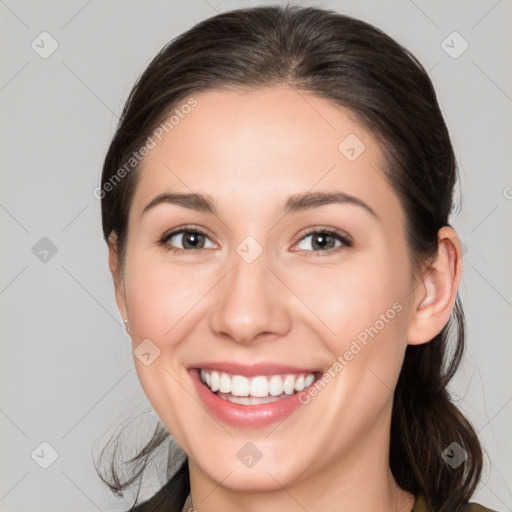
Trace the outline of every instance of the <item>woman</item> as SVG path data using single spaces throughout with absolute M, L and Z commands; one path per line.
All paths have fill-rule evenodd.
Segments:
M 451 142 L 428 75 L 411 54 L 375 27 L 332 11 L 286 6 L 229 11 L 202 22 L 170 43 L 152 61 L 131 92 L 105 160 L 101 189 L 103 226 L 118 305 L 133 343 L 137 372 L 144 391 L 163 424 L 136 459 L 138 470 L 126 483 L 119 480 L 113 461 L 111 488 L 119 493 L 140 476 L 152 451 L 172 437 L 187 456 L 177 471 L 153 498 L 131 510 L 196 510 L 200 512 L 246 510 L 321 511 L 461 511 L 488 510 L 468 502 L 481 476 L 482 452 L 474 429 L 451 401 L 446 387 L 461 360 L 464 344 L 464 314 L 457 295 L 462 269 L 460 241 L 448 221 L 457 174 Z M 455 345 L 448 358 L 448 341 Z

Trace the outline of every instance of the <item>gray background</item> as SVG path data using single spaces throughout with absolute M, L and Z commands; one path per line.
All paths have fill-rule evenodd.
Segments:
M 96 476 L 90 452 L 97 454 L 120 421 L 140 415 L 126 437 L 128 446 L 140 446 L 157 420 L 138 383 L 129 342 L 115 304 L 105 245 L 101 237 L 99 201 L 92 194 L 98 185 L 102 162 L 127 93 L 152 57 L 168 40 L 218 11 L 262 3 L 245 1 L 111 1 L 27 2 L 0 0 L 1 66 L 0 76 L 1 154 L 0 218 L 2 233 L 0 275 L 1 338 L 2 342 L 0 419 L 1 445 L 0 511 L 64 511 L 127 510 L 130 500 L 116 499 Z M 338 10 L 373 23 L 412 50 L 432 76 L 453 140 L 462 175 L 463 211 L 451 218 L 464 243 L 465 267 L 461 290 L 468 322 L 468 355 L 452 387 L 460 405 L 473 421 L 485 448 L 487 465 L 475 499 L 498 511 L 512 510 L 512 381 L 511 374 L 512 350 L 511 214 L 512 70 L 511 1 L 404 1 L 389 2 L 365 1 L 301 2 Z M 39 35 L 45 30 L 58 42 L 58 49 L 44 60 L 30 45 L 34 41 L 47 52 L 52 41 Z M 150 474 L 143 491 L 148 498 L 163 483 Z M 456 30 L 470 46 L 454 59 L 465 43 L 457 36 L 445 39 Z M 46 470 L 40 466 L 52 462 L 52 448 L 59 456 Z

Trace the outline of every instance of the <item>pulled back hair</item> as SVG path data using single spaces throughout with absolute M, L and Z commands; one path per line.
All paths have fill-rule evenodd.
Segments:
M 453 194 L 458 172 L 451 141 L 430 79 L 426 71 L 409 51 L 372 25 L 330 10 L 287 5 L 241 9 L 222 13 L 199 23 L 166 45 L 152 61 L 138 80 L 127 100 L 103 165 L 102 189 L 115 178 L 117 172 L 145 142 L 162 120 L 194 94 L 213 89 L 240 90 L 288 85 L 299 91 L 306 91 L 351 111 L 378 142 L 385 158 L 381 169 L 399 198 L 405 213 L 408 248 L 415 271 L 437 254 L 437 230 L 446 225 L 453 206 Z M 427 344 L 408 346 L 394 395 L 390 441 L 390 466 L 397 484 L 414 495 L 423 494 L 429 508 L 441 512 L 456 512 L 473 494 L 482 470 L 482 451 L 474 429 L 453 402 L 447 388 L 461 360 L 464 349 L 464 314 L 458 295 L 451 317 L 444 329 Z M 122 262 L 126 241 L 129 209 L 138 176 L 137 166 L 102 196 L 102 219 L 105 241 L 113 233 Z M 145 447 L 131 461 L 134 470 L 129 478 L 120 479 L 115 460 L 111 461 L 110 474 L 102 479 L 118 496 L 142 476 L 152 452 L 163 443 L 173 443 L 168 433 L 160 423 Z M 143 510 L 181 510 L 189 491 L 187 458 L 170 477 L 171 456 L 167 469 L 168 482 Z M 453 469 L 443 460 L 442 453 L 453 441 L 461 445 L 468 454 L 467 461 Z

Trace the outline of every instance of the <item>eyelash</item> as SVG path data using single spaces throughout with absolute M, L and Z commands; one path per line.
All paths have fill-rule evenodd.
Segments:
M 345 233 L 332 228 L 317 227 L 303 234 L 297 243 L 299 243 L 306 237 L 316 234 L 320 234 L 334 237 L 338 239 L 342 245 L 322 251 L 316 251 L 312 250 L 302 251 L 306 253 L 315 253 L 320 256 L 328 255 L 348 247 L 353 247 L 353 240 Z M 170 246 L 169 247 L 168 240 L 177 235 L 187 233 L 191 233 L 201 235 L 209 239 L 208 235 L 198 228 L 190 226 L 181 226 L 170 233 L 166 233 L 158 242 L 168 250 L 176 254 L 188 253 L 201 251 L 201 249 L 183 249 Z M 307 258 L 313 255 L 311 254 L 307 254 Z M 299 252 L 300 250 L 293 252 Z

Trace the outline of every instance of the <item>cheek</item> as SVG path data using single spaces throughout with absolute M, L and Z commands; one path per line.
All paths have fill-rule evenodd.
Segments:
M 336 399 L 335 403 L 347 405 L 351 403 L 360 414 L 358 428 L 362 428 L 365 421 L 387 404 L 398 378 L 406 345 L 405 333 L 408 322 L 407 297 L 410 287 L 408 275 L 408 260 L 404 257 L 400 260 L 393 254 L 381 253 L 358 259 L 356 263 L 344 266 L 335 271 L 331 268 L 317 268 L 308 272 L 295 272 L 294 289 L 307 305 L 313 314 L 305 315 L 312 330 L 321 335 L 321 340 L 331 355 L 333 363 L 327 371 L 333 378 L 332 392 Z
M 125 285 L 132 338 L 136 343 L 136 339 L 151 338 L 157 345 L 166 344 L 172 344 L 177 332 L 183 329 L 194 309 L 213 284 L 212 275 L 208 280 L 208 275 L 201 270 L 202 266 L 196 266 L 193 270 L 185 266 L 167 266 L 165 262 L 152 260 L 148 255 L 134 253 L 127 264 L 127 274 L 125 280 Z
M 405 304 L 410 288 L 408 276 L 408 263 L 406 258 L 397 259 L 396 254 L 387 253 L 359 255 L 337 267 L 308 265 L 286 271 L 285 280 L 293 284 L 293 289 L 305 312 L 304 304 L 310 312 L 311 325 L 329 343 L 332 351 L 338 354 L 348 349 L 351 341 L 357 339 L 362 342 L 381 333 L 397 334 L 403 332 L 405 317 Z
M 187 447 L 186 422 L 180 421 L 180 416 L 176 411 L 188 410 L 190 399 L 189 395 L 183 392 L 182 384 L 186 378 L 181 351 L 181 342 L 190 338 L 190 332 L 198 322 L 197 313 L 200 309 L 201 299 L 211 286 L 198 271 L 191 272 L 190 268 L 169 265 L 151 258 L 147 253 L 132 251 L 126 261 L 125 286 L 131 338 L 134 350 L 146 343 L 152 360 L 148 365 L 143 364 L 134 353 L 134 361 L 140 383 L 150 403 L 174 438 Z

